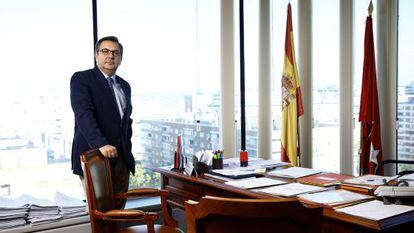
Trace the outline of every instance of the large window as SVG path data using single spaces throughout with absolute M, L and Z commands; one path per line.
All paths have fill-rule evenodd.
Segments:
M 414 38 L 414 31 L 411 29 L 414 22 L 414 18 L 412 14 L 414 7 L 414 2 L 406 0 L 399 0 L 399 7 L 398 30 L 398 94 L 397 117 L 398 121 L 397 158 L 403 160 L 414 160 L 414 68 L 412 64 L 412 61 L 414 57 L 414 46 L 412 42 Z M 408 165 L 401 165 L 398 170 L 404 170 L 408 168 Z
M 99 37 L 110 35 L 116 35 L 124 46 L 125 50 L 122 63 L 117 73 L 131 84 L 132 89 L 133 119 L 133 151 L 137 164 L 137 173 L 131 181 L 131 186 L 155 186 L 159 184 L 159 177 L 151 171 L 151 168 L 171 164 L 176 144 L 177 135 L 182 135 L 185 154 L 192 155 L 199 150 L 206 149 L 219 149 L 220 93 L 220 2 L 208 0 L 127 0 L 117 1 L 103 0 L 98 3 L 98 18 Z
M 52 197 L 56 190 L 75 195 L 83 195 L 83 189 L 79 178 L 71 173 L 70 157 L 74 123 L 73 114 L 70 107 L 69 90 L 70 77 L 75 71 L 86 69 L 93 64 L 93 50 L 91 5 L 89 1 L 78 0 L 68 1 L 40 0 L 36 1 L 26 0 L 10 1 L 0 6 L 0 26 L 2 33 L 0 46 L 2 70 L 0 90 L 0 105 L 2 109 L 0 116 L 0 175 L 1 195 L 9 195 L 16 196 L 22 193 L 45 197 Z
M 317 1 L 312 1 L 312 28 L 313 32 L 312 39 L 313 43 L 312 52 L 313 70 L 312 91 L 313 127 L 312 131 L 313 163 L 313 168 L 320 169 L 328 171 L 339 172 L 339 74 L 339 0 L 319 0 Z

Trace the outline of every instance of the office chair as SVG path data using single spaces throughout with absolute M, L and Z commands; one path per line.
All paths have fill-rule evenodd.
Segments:
M 93 233 L 111 233 L 115 232 L 132 233 L 145 232 L 154 233 L 158 232 L 167 233 L 183 233 L 177 226 L 176 221 L 172 218 L 167 210 L 166 202 L 166 198 L 169 193 L 165 190 L 161 190 L 150 188 L 144 188 L 128 190 L 126 193 L 114 194 L 113 191 L 109 161 L 101 154 L 99 150 L 91 150 L 81 155 L 82 166 L 84 177 L 86 193 L 88 203 L 91 226 Z M 120 198 L 123 199 L 133 197 L 151 197 L 154 196 L 161 196 L 161 204 L 165 225 L 160 225 L 154 224 L 158 217 L 156 213 L 137 210 L 128 210 L 114 209 L 114 199 Z M 146 225 L 142 225 L 119 229 L 118 225 L 123 222 L 135 223 L 139 222 L 146 223 Z
M 400 164 L 413 164 L 414 166 L 414 160 L 393 160 L 389 159 L 391 160 L 384 160 L 379 164 L 377 166 L 374 173 L 377 175 L 378 175 L 381 170 L 382 167 L 387 164 L 393 164 L 397 165 Z M 414 170 L 406 170 L 399 172 L 397 175 L 401 176 L 404 175 L 412 173 L 414 173 Z
M 278 199 L 238 199 L 204 196 L 198 203 L 190 200 L 185 202 L 185 208 L 188 233 L 236 233 L 259 232 L 263 233 L 270 232 L 292 232 L 303 232 L 321 232 L 323 212 L 322 207 L 315 207 L 309 208 L 302 205 L 296 198 Z

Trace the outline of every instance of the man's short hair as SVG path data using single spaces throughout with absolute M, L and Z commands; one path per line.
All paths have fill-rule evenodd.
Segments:
M 123 47 L 121 43 L 119 41 L 117 37 L 113 36 L 106 36 L 108 37 L 104 37 L 98 40 L 95 45 L 95 52 L 99 52 L 98 51 L 100 47 L 100 44 L 104 41 L 111 41 L 117 43 L 119 45 L 121 57 L 122 59 L 123 51 Z

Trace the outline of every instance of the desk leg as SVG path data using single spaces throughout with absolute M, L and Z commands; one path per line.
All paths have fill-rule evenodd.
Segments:
M 161 175 L 161 189 L 164 189 L 165 191 L 165 188 L 168 184 L 168 177 L 162 174 Z M 172 216 L 172 209 L 171 204 L 168 203 L 168 196 L 166 202 L 167 210 L 169 215 Z

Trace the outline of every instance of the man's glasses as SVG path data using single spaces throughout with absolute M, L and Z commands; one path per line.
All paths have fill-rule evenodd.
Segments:
M 119 57 L 120 55 L 120 51 L 118 50 L 111 50 L 104 48 L 97 51 L 101 52 L 101 53 L 106 56 L 111 54 L 111 52 L 114 57 Z

